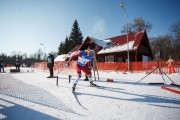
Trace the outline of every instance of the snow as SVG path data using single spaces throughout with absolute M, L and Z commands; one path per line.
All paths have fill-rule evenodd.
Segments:
M 113 46 L 108 47 L 99 51 L 98 54 L 111 53 L 116 52 L 127 51 L 128 49 L 127 44 L 129 45 L 129 50 L 137 49 L 137 47 L 134 47 L 133 49 L 134 41 L 129 41 L 128 43 L 121 45 Z
M 95 83 L 103 87 L 99 88 L 89 87 L 89 81 L 83 81 L 84 75 L 79 82 L 76 91 L 78 98 L 81 103 L 87 110 L 79 106 L 71 92 L 71 88 L 76 75 L 71 72 L 68 72 L 72 75 L 72 79 L 69 84 L 68 75 L 61 72 L 58 74 L 59 78 L 59 84 L 60 85 L 56 86 L 57 79 L 55 78 L 48 79 L 49 73 L 48 71 L 38 70 L 32 70 L 29 68 L 22 68 L 20 73 L 10 73 L 9 70 L 11 68 L 6 68 L 6 73 L 0 73 L 0 119 L 15 120 L 55 120 L 60 119 L 75 120 L 79 120 L 83 119 L 88 120 L 156 120 L 180 120 L 180 95 L 161 89 L 161 85 L 149 85 L 148 82 L 164 82 L 161 75 L 157 74 L 151 74 L 137 84 L 133 85 L 147 74 L 145 73 L 127 73 L 104 71 L 99 71 L 100 79 L 99 81 L 95 81 Z M 180 84 L 180 73 L 168 75 L 175 83 Z M 166 86 L 176 90 L 180 90 L 179 88 L 168 85 L 172 82 L 164 75 Z M 115 82 L 106 82 L 107 78 L 112 78 Z
M 100 46 L 104 48 L 106 48 L 109 44 L 110 46 L 111 41 L 109 40 L 102 40 L 91 37 L 89 38 L 94 41 L 95 44 Z

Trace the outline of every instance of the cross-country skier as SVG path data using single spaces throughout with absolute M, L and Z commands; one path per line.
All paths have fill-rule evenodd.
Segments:
M 53 78 L 53 73 L 54 75 L 53 71 L 54 61 L 54 55 L 51 53 L 49 53 L 49 56 L 47 58 L 47 65 L 49 69 L 50 73 L 50 76 L 46 78 Z
M 78 76 L 73 85 L 72 90 L 73 94 L 75 92 L 75 88 L 78 82 L 81 77 L 81 70 L 87 75 L 90 82 L 90 86 L 95 87 L 99 86 L 93 83 L 91 73 L 89 69 L 89 66 L 85 65 L 88 63 L 88 65 L 92 65 L 91 64 L 87 62 L 92 62 L 92 60 L 94 56 L 94 51 L 92 50 L 88 47 L 86 50 L 80 51 L 70 57 L 70 58 L 66 64 L 66 67 L 69 67 L 69 63 L 72 59 L 77 58 L 76 71 L 78 75 Z

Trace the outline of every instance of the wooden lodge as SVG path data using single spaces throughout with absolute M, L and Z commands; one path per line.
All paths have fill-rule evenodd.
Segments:
M 138 31 L 140 32 L 135 32 L 128 34 L 128 47 L 127 44 L 127 35 L 124 35 L 110 38 L 103 40 L 101 40 L 91 37 L 88 36 L 81 45 L 75 47 L 70 53 L 74 52 L 78 50 L 83 50 L 85 49 L 90 45 L 92 49 L 93 48 L 96 54 L 97 61 L 100 62 L 123 62 L 127 61 L 127 51 L 129 50 L 130 62 L 143 61 L 149 61 L 153 59 L 152 51 L 151 50 L 148 37 L 146 31 Z M 129 49 L 128 48 L 129 45 Z

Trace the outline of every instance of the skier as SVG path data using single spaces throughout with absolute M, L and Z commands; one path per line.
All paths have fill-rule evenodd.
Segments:
M 173 65 L 174 61 L 171 57 L 171 55 L 169 59 L 166 63 L 167 65 L 168 63 L 169 74 L 174 73 L 176 73 Z
M 16 59 L 15 64 L 16 70 L 20 70 L 20 61 L 19 63 L 18 59 Z
M 53 74 L 54 61 L 54 55 L 51 53 L 49 53 L 49 56 L 47 58 L 47 65 L 49 69 L 50 73 L 50 76 L 46 78 L 53 78 L 54 72 Z
M 4 71 L 4 60 L 2 58 L 0 61 L 0 73 L 2 71 L 3 73 Z M 1 70 L 1 69 L 2 69 L 3 70 Z
M 73 85 L 72 90 L 73 94 L 75 91 L 75 89 L 78 82 L 81 77 L 81 70 L 87 75 L 90 82 L 90 86 L 93 87 L 98 87 L 98 85 L 93 83 L 91 74 L 90 70 L 89 70 L 87 65 L 86 64 L 92 60 L 94 56 L 94 51 L 93 51 L 88 47 L 86 50 L 80 51 L 70 57 L 70 58 L 66 64 L 66 67 L 69 67 L 69 63 L 72 59 L 77 58 L 78 58 L 77 61 L 76 67 L 76 71 L 78 75 L 78 76 Z M 90 65 L 89 63 L 88 65 Z

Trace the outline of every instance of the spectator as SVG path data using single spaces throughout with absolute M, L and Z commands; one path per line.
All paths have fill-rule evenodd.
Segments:
M 0 72 L 5 72 L 4 69 L 4 60 L 2 59 L 0 59 Z
M 20 70 L 20 63 L 18 59 L 16 59 L 15 64 L 16 70 Z
M 49 69 L 50 73 L 50 76 L 46 78 L 53 78 L 54 72 L 53 73 L 54 61 L 54 55 L 51 53 L 49 53 L 49 56 L 47 58 L 47 65 Z

